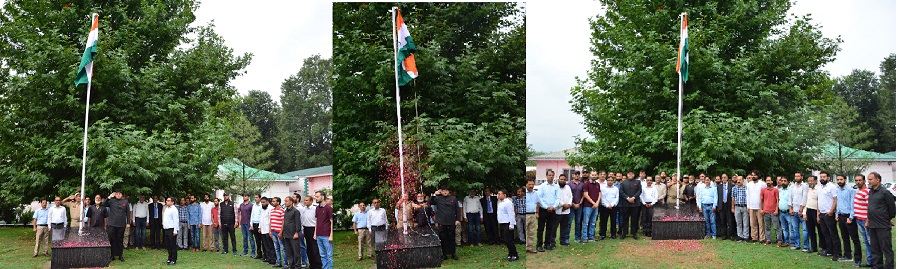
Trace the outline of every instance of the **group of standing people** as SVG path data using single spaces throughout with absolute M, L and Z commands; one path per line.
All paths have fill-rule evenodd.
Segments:
M 475 190 L 470 190 L 469 195 L 460 201 L 448 187 L 442 186 L 431 197 L 421 193 L 414 194 L 416 200 L 409 200 L 406 194 L 401 195 L 394 209 L 394 227 L 404 233 L 409 228 L 430 228 L 438 235 L 444 260 L 451 258 L 457 260 L 456 246 L 463 244 L 461 233 L 467 225 L 468 244 L 481 246 L 481 226 L 486 236 L 484 241 L 488 244 L 504 244 L 508 250 L 507 261 L 515 261 L 519 259 L 515 243 L 516 230 L 523 234 L 523 222 L 518 221 L 524 217 L 524 198 L 522 189 L 519 189 L 519 196 L 515 197 L 510 196 L 507 190 L 500 190 L 494 197 L 488 187 L 484 189 L 483 197 L 478 196 Z M 360 210 L 353 215 L 353 229 L 358 238 L 358 260 L 362 260 L 365 256 L 373 257 L 371 251 L 373 244 L 385 242 L 389 229 L 389 222 L 386 211 L 381 205 L 380 199 L 373 199 L 371 203 L 372 209 L 367 209 L 367 205 L 363 202 L 357 204 Z
M 49 256 L 49 239 L 51 230 L 79 226 L 104 228 L 109 236 L 112 260 L 117 258 L 124 263 L 123 250 L 129 244 L 140 251 L 147 247 L 168 249 L 167 265 L 177 264 L 177 251 L 182 250 L 218 252 L 229 254 L 238 255 L 235 231 L 239 226 L 243 236 L 243 255 L 262 260 L 275 267 L 301 268 L 332 268 L 332 233 L 333 211 L 323 192 L 316 192 L 314 197 L 295 194 L 284 198 L 282 206 L 280 197 L 266 198 L 256 194 L 253 201 L 245 193 L 242 204 L 235 204 L 226 192 L 220 202 L 218 198 L 211 200 L 209 194 L 203 195 L 203 202 L 198 202 L 195 196 L 187 195 L 179 200 L 173 197 L 163 198 L 154 195 L 150 202 L 145 195 L 141 195 L 137 203 L 129 203 L 127 196 L 117 189 L 105 200 L 98 194 L 93 201 L 87 196 L 82 203 L 77 194 L 63 199 L 57 196 L 51 205 L 45 200 L 41 200 L 41 208 L 35 211 L 33 229 L 36 233 L 34 256 L 35 258 L 43 247 L 43 255 Z M 70 208 L 71 220 L 66 219 L 66 208 Z M 87 208 L 83 218 L 80 217 L 82 207 Z M 149 229 L 149 241 L 146 235 Z

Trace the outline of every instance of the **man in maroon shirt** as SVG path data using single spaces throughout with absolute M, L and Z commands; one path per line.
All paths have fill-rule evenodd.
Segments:
M 317 191 L 315 194 L 315 198 L 319 205 L 316 208 L 315 214 L 316 220 L 315 234 L 322 263 L 323 269 L 333 269 L 333 264 L 332 260 L 333 254 L 333 238 L 332 233 L 333 227 L 332 223 L 333 215 L 333 210 L 330 204 L 325 202 L 326 196 L 322 191 Z
M 576 231 L 581 233 L 582 244 L 590 241 L 596 241 L 595 236 L 595 224 L 598 214 L 601 198 L 601 184 L 598 180 L 598 171 L 589 171 L 589 180 L 583 183 L 582 200 L 581 208 L 583 208 L 583 220 L 582 231 Z
M 247 250 L 252 249 L 251 256 L 255 257 L 256 253 L 256 247 L 255 242 L 252 238 L 253 236 L 250 229 L 251 225 L 251 214 L 253 206 L 251 202 L 248 194 L 243 194 L 243 201 L 238 208 L 238 212 L 239 216 L 238 223 L 241 228 L 241 230 L 243 237 L 243 252 L 242 256 L 246 256 L 249 254 Z

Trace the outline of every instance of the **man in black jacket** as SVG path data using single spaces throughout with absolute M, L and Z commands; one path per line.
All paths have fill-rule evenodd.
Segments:
M 874 172 L 868 175 L 868 180 L 870 183 L 870 190 L 868 196 L 868 220 L 865 224 L 869 234 L 870 240 L 870 247 L 872 251 L 873 261 L 872 268 L 895 268 L 895 257 L 892 244 L 891 230 L 895 225 L 893 220 L 896 216 L 895 196 L 881 185 L 881 174 Z M 885 263 L 882 262 L 884 257 Z M 838 256 L 838 253 L 833 254 Z
M 642 190 L 640 181 L 634 179 L 634 172 L 630 171 L 627 175 L 627 179 L 622 181 L 620 184 L 619 204 L 621 208 L 620 218 L 621 218 L 621 240 L 626 237 L 627 230 L 628 226 L 634 239 L 638 239 L 637 235 L 638 227 L 638 219 L 639 207 L 643 205 L 640 199 L 640 197 Z
M 300 213 L 295 206 L 295 199 L 289 196 L 284 199 L 285 206 L 283 223 L 282 227 L 282 231 L 279 235 L 283 242 L 287 260 L 290 268 L 301 268 L 302 262 L 302 255 L 300 245 L 300 234 L 302 227 L 301 222 Z
M 151 248 L 156 249 L 163 247 L 161 243 L 162 237 L 162 216 L 164 207 L 161 203 L 159 196 L 153 196 L 152 198 L 153 202 L 148 205 L 149 224 L 150 234 L 150 244 Z
M 441 243 L 443 254 L 443 259 L 447 259 L 448 254 L 454 259 L 459 260 L 455 250 L 455 244 L 453 240 L 455 237 L 455 226 L 460 225 L 460 221 L 458 209 L 458 201 L 455 196 L 450 196 L 448 187 L 442 186 L 439 191 L 435 193 L 433 197 L 431 197 L 431 204 L 436 207 L 435 213 L 435 217 Z
M 735 240 L 735 220 L 732 210 L 731 212 L 733 202 L 732 191 L 734 186 L 731 182 L 727 174 L 721 174 L 721 181 L 716 188 L 718 193 L 717 220 L 717 233 L 723 240 L 730 239 Z
M 129 226 L 126 220 L 129 215 L 129 209 L 127 200 L 122 199 L 122 195 L 120 190 L 115 190 L 102 204 L 103 207 L 108 207 L 108 212 L 107 223 L 108 227 L 107 231 L 111 246 L 111 255 L 110 259 L 114 259 L 115 256 L 118 256 L 120 261 L 124 262 L 123 256 L 123 241 L 124 229 Z
M 228 254 L 228 242 L 229 236 L 232 247 L 232 253 L 237 257 L 237 249 L 235 233 L 235 220 L 236 222 L 235 208 L 233 202 L 230 200 L 228 192 L 223 194 L 224 199 L 219 206 L 219 219 L 221 227 L 222 240 L 223 244 L 222 254 Z
M 498 230 L 497 207 L 498 203 L 497 197 L 492 196 L 490 188 L 486 187 L 484 190 L 484 197 L 480 200 L 483 212 L 483 223 L 487 240 L 489 244 L 500 244 Z

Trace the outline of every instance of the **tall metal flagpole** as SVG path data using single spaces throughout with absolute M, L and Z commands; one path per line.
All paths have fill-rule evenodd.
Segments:
M 676 207 L 679 208 L 679 198 L 680 194 L 679 189 L 679 177 L 682 177 L 681 170 L 681 148 L 682 126 L 682 112 L 683 102 L 682 98 L 683 92 L 683 84 L 681 71 L 677 72 L 679 81 L 678 84 L 679 91 L 678 92 L 678 119 L 677 142 L 677 195 L 678 197 Z M 683 14 L 680 15 L 681 23 L 680 22 L 681 29 L 681 39 L 682 39 L 682 32 Z M 682 53 L 682 45 L 683 47 L 682 40 L 681 41 L 679 46 L 678 53 Z M 678 62 L 677 64 L 679 65 L 682 63 Z
M 400 96 L 398 81 L 398 44 L 396 36 L 397 35 L 396 14 L 397 7 L 392 7 L 392 27 L 394 54 L 394 74 L 396 90 L 396 99 L 397 121 L 398 138 L 399 146 L 399 158 L 400 170 L 401 188 L 400 199 L 405 192 L 404 181 L 403 143 L 401 121 Z M 404 219 L 403 224 L 404 233 L 407 233 L 407 214 L 402 214 Z
M 82 203 L 80 217 L 79 221 L 84 219 L 84 213 L 85 209 L 83 205 L 84 198 L 85 194 L 85 185 L 86 163 L 87 139 L 88 130 L 89 108 L 91 89 L 92 66 L 89 71 L 88 78 L 87 92 L 86 105 L 85 118 L 84 129 L 83 146 L 82 161 L 81 182 L 81 186 L 80 193 L 81 197 L 80 203 Z M 81 228 L 85 225 L 79 225 L 79 234 L 82 229 Z

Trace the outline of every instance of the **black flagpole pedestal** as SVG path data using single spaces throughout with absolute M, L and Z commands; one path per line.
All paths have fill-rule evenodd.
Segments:
M 106 267 L 110 264 L 111 248 L 106 231 L 98 227 L 84 227 L 80 236 L 78 228 L 71 228 L 55 229 L 51 231 L 51 247 L 52 251 L 51 260 L 51 268 L 99 268 Z
M 695 204 L 681 203 L 679 210 L 672 205 L 656 205 L 652 219 L 652 240 L 704 239 L 705 234 L 705 228 L 704 224 L 705 220 L 703 214 L 699 212 Z
M 399 268 L 430 268 L 441 267 L 442 261 L 442 252 L 439 238 L 432 228 L 409 228 L 408 234 L 403 234 L 403 229 L 393 229 L 386 231 L 372 232 L 372 237 L 374 241 L 374 247 L 376 255 L 376 263 L 378 269 L 388 268 L 392 269 Z

